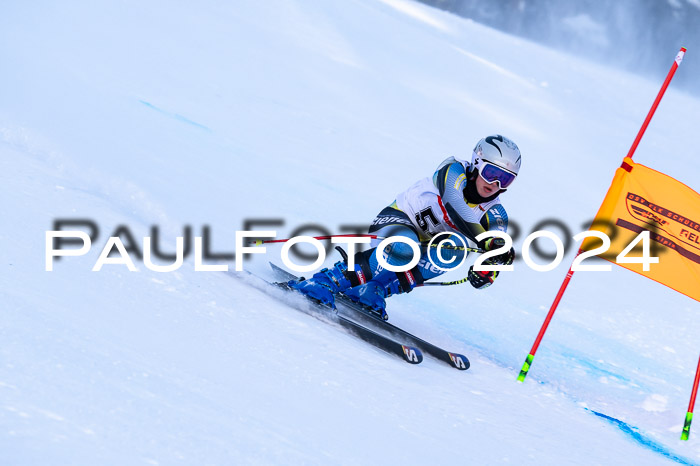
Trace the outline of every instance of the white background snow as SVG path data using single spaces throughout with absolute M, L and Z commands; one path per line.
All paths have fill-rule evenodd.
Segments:
M 461 373 L 429 358 L 413 367 L 297 310 L 306 306 L 301 300 L 262 291 L 247 278 L 195 271 L 191 254 L 177 273 L 153 273 L 137 260 L 138 273 L 116 264 L 90 271 L 111 232 L 125 224 L 139 242 L 155 224 L 161 229 L 161 249 L 171 253 L 186 224 L 197 237 L 209 225 L 213 252 L 234 252 L 234 234 L 246 219 L 284 218 L 278 237 L 285 237 L 301 224 L 318 223 L 335 232 L 344 224 L 366 224 L 405 187 L 426 176 L 447 156 L 468 157 L 477 139 L 498 132 L 518 142 L 524 157 L 520 178 L 502 198 L 510 217 L 522 227 L 517 246 L 541 219 L 558 218 L 575 234 L 593 217 L 661 84 L 586 62 L 407 0 L 184 2 L 13 2 L 0 14 L 0 219 L 0 464 L 581 464 L 700 464 L 699 424 L 685 443 L 679 440 L 700 349 L 699 303 L 621 268 L 575 275 L 523 385 L 515 380 L 571 260 L 575 246 L 556 270 L 538 274 L 521 261 L 487 290 L 478 292 L 467 285 L 422 289 L 389 300 L 390 321 L 448 349 L 469 355 L 473 368 Z M 634 158 L 699 190 L 697 133 L 700 101 L 670 87 Z M 44 271 L 44 236 L 57 218 L 93 219 L 101 230 L 88 256 L 58 260 L 52 273 Z M 280 262 L 278 245 L 245 264 L 247 270 L 270 278 L 267 261 Z M 678 50 L 669 50 L 668 60 L 657 65 L 667 70 Z

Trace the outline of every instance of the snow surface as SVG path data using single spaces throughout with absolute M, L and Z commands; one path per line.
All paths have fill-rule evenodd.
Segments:
M 284 218 L 280 238 L 306 223 L 318 223 L 337 233 L 342 224 L 366 224 L 405 187 L 431 172 L 448 155 L 468 157 L 475 142 L 486 134 L 502 133 L 519 143 L 524 161 L 520 178 L 502 200 L 522 231 L 516 245 L 542 220 L 556 217 L 577 234 L 596 212 L 616 168 L 627 151 L 660 85 L 548 49 L 406 0 L 183 2 L 12 2 L 0 16 L 0 193 L 0 299 L 0 464 L 581 464 L 700 464 L 700 442 L 695 425 L 688 443 L 679 440 L 700 346 L 697 302 L 618 267 L 609 273 L 576 274 L 523 385 L 515 379 L 571 260 L 574 247 L 556 270 L 540 274 L 519 263 L 483 293 L 466 286 L 426 288 L 389 300 L 390 321 L 471 359 L 472 369 L 461 373 L 428 358 L 419 366 L 408 365 L 302 312 L 304 301 L 262 290 L 250 276 L 234 279 L 222 273 L 195 273 L 191 255 L 177 272 L 157 274 L 137 261 L 138 273 L 118 264 L 90 271 L 110 233 L 125 224 L 139 242 L 158 224 L 164 251 L 174 251 L 174 239 L 190 224 L 198 237 L 210 225 L 214 252 L 232 252 L 245 219 Z M 634 158 L 698 189 L 698 146 L 692 143 L 700 120 L 700 101 L 670 87 Z M 61 259 L 52 273 L 44 271 L 44 236 L 57 218 L 94 219 L 101 232 L 88 256 Z M 281 262 L 277 245 L 246 263 L 246 270 L 269 277 L 266 261 Z

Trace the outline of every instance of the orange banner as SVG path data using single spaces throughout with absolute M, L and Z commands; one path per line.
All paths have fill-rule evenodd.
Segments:
M 617 169 L 611 185 L 590 229 L 603 232 L 611 238 L 611 245 L 608 251 L 599 256 L 667 286 L 700 302 L 700 195 L 684 184 L 666 175 L 634 162 L 626 156 L 621 167 Z M 658 263 L 647 264 L 648 271 L 640 264 L 618 263 L 615 258 L 644 230 L 650 232 L 650 255 L 660 258 Z M 583 243 L 581 249 L 585 251 L 591 250 L 601 245 L 601 240 L 588 237 Z M 625 257 L 642 257 L 641 242 Z

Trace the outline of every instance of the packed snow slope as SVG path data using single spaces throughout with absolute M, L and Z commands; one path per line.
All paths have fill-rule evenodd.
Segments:
M 192 254 L 176 273 L 151 272 L 135 257 L 138 273 L 112 263 L 91 271 L 110 233 L 124 225 L 139 244 L 158 225 L 161 250 L 172 253 L 187 224 L 198 237 L 208 225 L 214 253 L 231 253 L 246 219 L 284 219 L 279 238 L 310 222 L 339 233 L 343 224 L 366 224 L 405 187 L 426 176 L 447 156 L 468 157 L 477 139 L 498 132 L 518 142 L 524 156 L 521 176 L 502 198 L 511 219 L 521 227 L 516 246 L 544 219 L 558 219 L 575 235 L 592 218 L 661 84 L 579 60 L 407 0 L 184 2 L 11 2 L 0 16 L 0 219 L 0 464 L 575 464 L 700 464 L 700 440 L 695 425 L 688 443 L 679 440 L 700 346 L 699 304 L 626 270 L 576 274 L 523 385 L 514 380 L 573 256 L 573 245 L 557 270 L 540 274 L 519 261 L 488 290 L 477 292 L 468 285 L 421 289 L 389 300 L 390 321 L 471 359 L 472 369 L 462 373 L 429 359 L 412 367 L 303 312 L 304 301 L 263 289 L 251 276 L 195 271 Z M 694 141 L 700 119 L 700 101 L 670 88 L 634 158 L 699 190 L 698 146 Z M 45 234 L 57 219 L 91 219 L 100 231 L 88 255 L 57 260 L 53 272 L 45 271 Z M 270 278 L 267 261 L 281 262 L 279 245 L 245 263 L 246 270 Z M 449 276 L 462 278 L 466 267 Z

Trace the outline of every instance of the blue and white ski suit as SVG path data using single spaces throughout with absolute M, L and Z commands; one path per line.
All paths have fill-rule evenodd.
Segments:
M 469 203 L 464 195 L 468 183 L 474 183 L 474 179 L 469 179 L 469 163 L 450 157 L 441 163 L 432 177 L 421 179 L 404 191 L 398 194 L 395 201 L 380 212 L 372 223 L 369 232 L 380 237 L 372 241 L 372 247 L 376 247 L 383 238 L 394 236 L 403 236 L 417 242 L 428 241 L 439 233 L 446 232 L 466 240 L 467 245 L 482 245 L 474 239 L 480 234 L 488 230 L 498 230 L 506 233 L 508 222 L 507 214 L 498 197 L 480 204 Z M 449 268 L 461 263 L 465 251 L 449 249 L 441 250 L 442 261 L 434 248 L 424 249 L 417 268 L 425 281 L 444 273 L 428 261 L 428 253 L 435 264 L 443 268 Z M 407 244 L 396 242 L 386 247 L 382 254 L 390 265 L 401 266 L 409 263 L 413 255 L 412 249 Z M 375 251 L 369 258 L 369 265 L 374 276 L 381 271 L 377 260 Z M 460 241 L 454 240 L 457 245 L 461 245 Z

